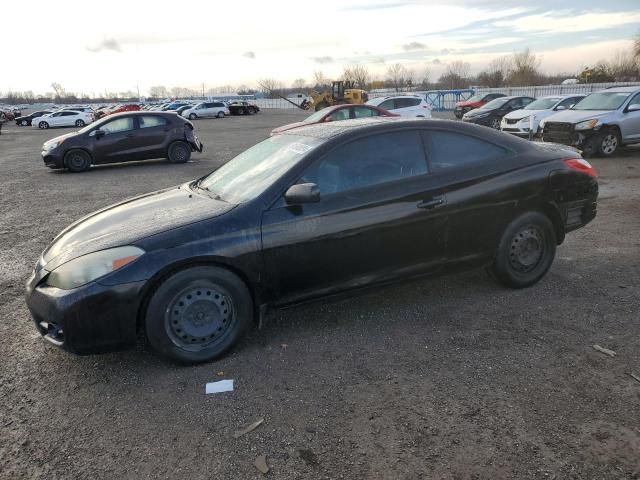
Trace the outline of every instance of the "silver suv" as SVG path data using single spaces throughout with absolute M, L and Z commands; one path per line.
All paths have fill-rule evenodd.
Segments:
M 587 156 L 598 154 L 605 156 L 610 156 L 621 146 L 640 143 L 640 86 L 611 88 L 590 94 L 570 109 L 553 115 L 544 120 L 543 131 L 543 141 L 575 146 Z

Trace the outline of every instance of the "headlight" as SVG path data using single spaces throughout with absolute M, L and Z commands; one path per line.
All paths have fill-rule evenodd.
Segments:
M 598 119 L 589 119 L 591 120 L 582 121 L 575 125 L 575 130 L 586 130 L 595 128 L 598 124 Z
M 53 150 L 59 146 L 62 142 L 63 141 L 56 141 L 58 142 L 46 143 L 43 146 L 45 150 L 49 151 Z
M 91 253 L 77 258 L 65 263 L 54 270 L 50 273 L 46 281 L 48 285 L 62 289 L 69 290 L 86 284 L 116 270 L 132 262 L 145 253 L 144 250 L 134 246 L 124 246 Z
M 531 116 L 527 116 L 527 117 L 522 118 L 517 122 L 520 123 L 529 123 L 531 118 Z

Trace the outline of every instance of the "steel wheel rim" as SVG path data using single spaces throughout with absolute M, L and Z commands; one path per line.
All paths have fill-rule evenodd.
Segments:
M 529 226 L 516 234 L 512 239 L 509 251 L 509 263 L 514 270 L 519 273 L 528 273 L 535 269 L 541 262 L 545 251 L 544 236 L 538 228 L 534 226 Z
M 616 150 L 618 142 L 617 136 L 613 134 L 608 134 L 603 138 L 602 145 L 602 149 L 603 153 L 607 154 L 611 154 Z
M 84 168 L 86 159 L 84 155 L 80 153 L 74 153 L 69 156 L 69 157 L 67 161 L 70 168 L 79 169 Z
M 174 147 L 174 157 L 176 161 L 185 161 L 187 157 L 187 155 L 186 148 L 181 145 L 179 145 Z
M 500 127 L 500 120 L 496 118 L 492 120 L 492 128 L 497 129 L 501 128 Z
M 76 120 L 76 126 L 78 127 L 82 127 L 84 126 L 84 122 L 82 120 L 78 120 L 77 122 Z
M 196 352 L 207 348 L 221 339 L 230 331 L 236 320 L 235 309 L 230 295 L 219 286 L 211 284 L 210 285 L 192 286 L 186 288 L 176 295 L 165 312 L 165 330 L 172 342 L 178 347 L 185 350 Z

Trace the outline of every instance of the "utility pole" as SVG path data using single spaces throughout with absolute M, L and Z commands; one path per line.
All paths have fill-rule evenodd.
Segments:
M 202 86 L 202 95 L 204 101 L 205 98 L 205 85 L 203 81 Z

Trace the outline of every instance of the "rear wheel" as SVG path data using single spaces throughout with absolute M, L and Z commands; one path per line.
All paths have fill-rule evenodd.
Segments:
M 74 149 L 76 150 L 71 150 L 65 154 L 64 159 L 64 164 L 69 171 L 76 173 L 83 172 L 89 169 L 91 165 L 91 157 L 88 152 L 82 150 Z
M 256 110 L 254 108 L 250 107 L 248 110 L 249 115 L 252 115 L 256 113 Z
M 81 127 L 80 128 L 85 126 L 86 125 L 84 121 L 82 120 L 78 120 L 75 122 L 75 126 L 77 127 Z
M 540 212 L 528 212 L 517 218 L 507 226 L 500 241 L 492 267 L 492 271 L 496 279 L 504 285 L 513 288 L 525 288 L 538 282 L 548 271 L 554 260 L 556 248 L 556 240 L 553 226 L 550 220 Z
M 216 118 L 223 118 L 225 117 L 225 113 L 221 111 L 219 112 L 218 112 L 216 116 L 218 117 Z
M 194 113 L 190 113 L 192 114 L 189 114 L 189 119 L 192 120 L 196 119 L 197 117 L 198 116 Z
M 190 160 L 191 153 L 191 149 L 189 145 L 182 141 L 178 141 L 171 144 L 168 151 L 168 158 L 170 162 L 175 163 L 185 163 Z
M 241 338 L 252 322 L 253 308 L 251 294 L 243 282 L 232 273 L 222 268 L 210 266 L 197 266 L 180 271 L 167 278 L 155 291 L 150 298 L 145 315 L 146 335 L 153 348 L 161 354 L 174 360 L 189 363 L 205 362 L 219 357 L 227 351 Z
M 41 129 L 47 129 L 49 128 L 49 124 L 47 122 L 43 121 L 42 121 L 40 123 L 39 121 L 38 127 Z
M 500 125 L 501 121 L 499 118 L 494 118 L 493 120 L 492 118 L 491 125 L 490 123 L 491 128 L 498 130 L 500 129 Z
M 26 120 L 22 120 L 21 123 L 22 126 L 28 126 L 28 121 Z

